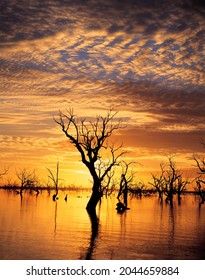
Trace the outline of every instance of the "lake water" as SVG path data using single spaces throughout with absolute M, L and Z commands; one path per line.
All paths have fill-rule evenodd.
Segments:
M 90 219 L 85 209 L 89 197 L 89 193 L 84 192 L 59 192 L 59 200 L 55 201 L 52 200 L 52 194 L 49 195 L 47 191 L 44 191 L 37 196 L 34 194 L 24 193 L 22 198 L 14 192 L 0 190 L 0 260 L 7 260 L 51 259 L 68 260 L 88 259 L 109 260 L 130 260 L 179 259 L 205 259 L 205 205 L 199 206 L 199 201 L 194 195 L 183 195 L 180 206 L 175 200 L 172 208 L 166 203 L 160 204 L 157 197 L 129 198 L 129 207 L 131 208 L 122 214 L 116 213 L 115 206 L 117 201 L 114 195 L 103 199 L 97 210 L 99 221 L 98 229 L 92 228 Z M 66 193 L 68 194 L 68 199 L 66 202 L 64 199 Z

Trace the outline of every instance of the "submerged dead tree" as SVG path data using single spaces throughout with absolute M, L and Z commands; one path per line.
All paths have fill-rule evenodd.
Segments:
M 171 157 L 168 158 L 169 162 L 168 168 L 165 172 L 164 177 L 165 186 L 164 193 L 166 196 L 166 202 L 170 202 L 171 205 L 173 201 L 173 197 L 176 193 L 176 182 L 181 176 L 177 170 L 173 161 Z
M 190 183 L 187 179 L 183 180 L 181 174 L 180 175 L 177 179 L 176 184 L 176 190 L 178 201 L 179 205 L 180 204 L 181 198 L 181 194 L 186 191 L 186 187 L 189 183 L 190 185 Z
M 48 172 L 49 172 L 49 176 L 48 176 L 52 181 L 54 185 L 55 189 L 55 195 L 54 193 L 53 198 L 54 202 L 57 198 L 58 192 L 59 176 L 59 162 L 57 162 L 56 169 L 56 175 L 54 175 L 54 174 L 51 170 L 47 168 Z
M 164 164 L 160 164 L 161 173 L 158 175 L 156 175 L 152 174 L 152 180 L 154 181 L 148 183 L 151 184 L 156 190 L 157 191 L 160 202 L 162 202 L 163 195 L 165 182 L 164 181 L 164 172 L 165 172 L 164 168 Z
M 135 173 L 133 170 L 134 169 L 130 170 L 130 166 L 135 162 L 130 162 L 128 163 L 123 160 L 121 163 L 122 172 L 121 177 L 120 184 L 120 188 L 118 193 L 117 198 L 119 202 L 117 204 L 117 210 L 124 210 L 128 209 L 128 192 L 130 191 L 131 185 L 133 181 Z M 120 197 L 123 196 L 123 204 L 120 200 Z
M 189 180 L 187 179 L 183 179 L 183 175 L 180 169 L 177 169 L 176 166 L 175 162 L 173 161 L 173 157 L 168 157 L 168 160 L 169 162 L 167 170 L 165 170 L 164 177 L 165 186 L 164 193 L 166 196 L 166 201 L 171 203 L 170 204 L 172 205 L 174 195 L 177 194 L 178 201 L 179 205 L 181 200 L 181 195 L 186 189 L 187 184 L 189 184 Z
M 201 157 L 193 156 L 193 160 L 194 159 L 199 170 L 199 175 L 196 179 L 196 185 L 197 185 L 196 189 L 197 193 L 201 199 L 201 203 L 202 205 L 205 201 L 205 178 L 204 180 L 205 172 L 205 159 Z M 203 141 L 201 142 L 204 147 L 205 147 L 205 142 Z
M 92 177 L 93 182 L 92 193 L 87 205 L 86 209 L 90 212 L 94 210 L 103 195 L 103 182 L 109 178 L 111 170 L 117 165 L 120 158 L 125 152 L 120 150 L 122 145 L 115 147 L 115 144 L 109 144 L 109 139 L 115 130 L 117 130 L 122 127 L 120 120 L 115 121 L 115 117 L 117 113 L 110 110 L 106 113 L 108 114 L 104 117 L 100 116 L 96 117 L 95 121 L 89 121 L 86 119 L 80 119 L 75 116 L 73 110 L 67 110 L 65 114 L 59 111 L 59 115 L 58 119 L 54 119 L 56 123 L 60 125 L 65 135 L 69 140 L 70 143 L 76 148 L 80 155 L 82 163 L 88 168 L 89 172 Z M 99 166 L 103 164 L 103 168 L 101 168 L 99 173 Z
M 20 182 L 20 195 L 22 195 L 23 191 L 23 190 L 28 189 L 32 190 L 33 189 L 38 193 L 39 193 L 37 185 L 38 180 L 36 174 L 35 175 L 35 170 L 31 171 L 25 168 L 16 171 L 16 175 Z
M 172 204 L 174 195 L 177 194 L 179 204 L 181 200 L 181 195 L 186 189 L 186 185 L 190 183 L 187 179 L 183 179 L 183 175 L 181 171 L 180 170 L 176 168 L 176 164 L 173 161 L 173 157 L 168 157 L 168 164 L 166 165 L 162 163 L 161 165 L 160 163 L 160 168 L 161 170 L 160 175 L 152 175 L 153 182 L 149 182 L 157 191 L 158 192 L 160 201 L 162 201 L 163 193 L 166 197 L 165 201 L 170 203 L 171 206 Z
M 201 200 L 200 204 L 204 204 L 205 200 L 205 188 L 203 186 L 205 185 L 205 181 L 201 180 L 203 179 L 198 178 L 196 181 L 197 187 L 196 189 L 199 196 L 200 196 Z

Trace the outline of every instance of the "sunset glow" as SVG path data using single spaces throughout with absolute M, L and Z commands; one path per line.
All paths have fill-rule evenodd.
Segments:
M 195 169 L 192 158 L 193 154 L 205 155 L 205 151 L 199 140 L 205 139 L 205 48 L 205 7 L 202 1 L 187 0 L 173 1 L 137 1 L 93 0 L 83 1 L 39 0 L 21 1 L 10 0 L 0 2 L 0 165 L 0 171 L 9 166 L 9 173 L 1 180 L 0 184 L 17 180 L 15 173 L 19 168 L 35 169 L 42 183 L 46 184 L 48 179 L 47 167 L 55 171 L 56 162 L 60 162 L 60 176 L 62 185 L 89 186 L 91 178 L 85 166 L 81 163 L 79 153 L 68 141 L 54 119 L 58 115 L 58 111 L 72 108 L 79 117 L 92 119 L 99 115 L 105 116 L 110 107 L 119 112 L 115 117 L 122 119 L 125 126 L 114 133 L 113 138 L 118 144 L 123 143 L 123 149 L 129 151 L 124 158 L 129 161 L 137 161 L 137 181 L 148 181 L 150 174 L 157 171 L 161 162 L 167 160 L 167 156 L 174 155 L 178 167 L 185 172 L 187 177 L 191 177 Z

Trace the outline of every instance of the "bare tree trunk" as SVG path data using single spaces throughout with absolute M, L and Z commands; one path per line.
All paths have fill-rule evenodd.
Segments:
M 22 197 L 23 192 L 24 186 L 25 185 L 21 184 L 20 190 L 20 194 Z
M 158 195 L 159 200 L 162 201 L 163 197 L 163 192 L 159 189 L 157 189 Z
M 58 191 L 59 175 L 59 162 L 57 162 L 56 169 L 56 177 L 54 174 L 51 170 L 47 168 L 48 171 L 50 175 L 48 176 L 53 182 L 55 187 L 55 191 L 56 191 L 52 198 L 54 202 L 57 198 L 58 200 L 57 194 L 58 196 Z
M 98 203 L 102 197 L 103 195 L 103 193 L 100 187 L 100 181 L 94 183 L 91 196 L 87 204 L 86 208 L 89 213 L 90 213 L 94 212 Z
M 200 204 L 204 204 L 205 200 L 205 193 L 203 189 L 202 190 L 202 186 L 201 183 L 205 183 L 203 180 L 198 180 L 196 181 L 198 190 L 198 195 L 200 196 L 201 200 Z

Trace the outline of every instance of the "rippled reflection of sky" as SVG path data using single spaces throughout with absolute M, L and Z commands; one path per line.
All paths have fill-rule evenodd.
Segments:
M 48 165 L 61 155 L 64 149 L 62 141 L 65 140 L 53 121 L 53 116 L 57 114 L 58 109 L 73 108 L 80 115 L 89 116 L 104 112 L 112 106 L 119 112 L 119 116 L 125 117 L 127 122 L 126 139 L 120 133 L 119 138 L 143 160 L 152 153 L 156 156 L 172 152 L 188 154 L 201 150 L 200 139 L 205 137 L 205 49 L 205 6 L 202 1 L 181 0 L 177 1 L 148 0 L 144 1 L 136 0 L 112 0 L 56 1 L 52 0 L 4 1 L 0 2 L 0 128 L 1 155 L 3 164 L 17 164 L 26 160 Z

